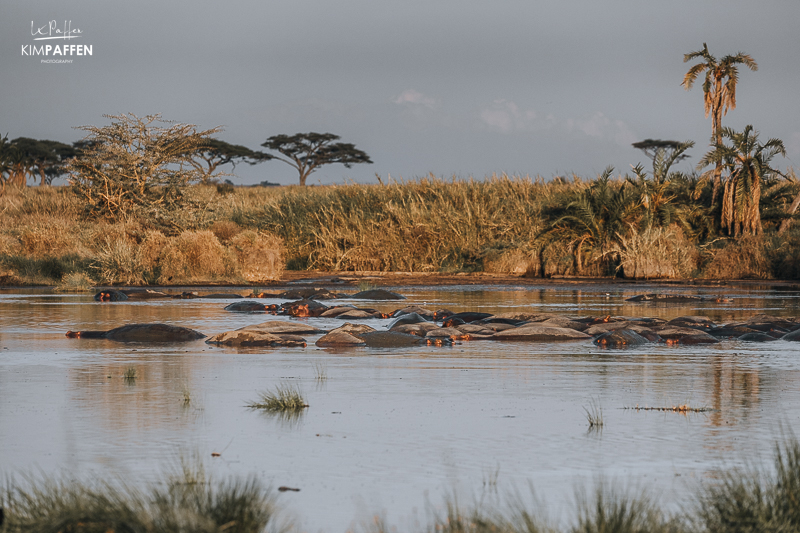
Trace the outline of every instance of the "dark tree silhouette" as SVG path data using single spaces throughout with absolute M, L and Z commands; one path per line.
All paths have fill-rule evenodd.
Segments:
M 16 171 L 24 177 L 18 180 L 27 182 L 27 177 L 40 177 L 40 185 L 49 185 L 53 179 L 66 173 L 66 163 L 77 154 L 75 149 L 70 145 L 56 141 L 48 140 L 40 140 L 24 137 L 20 137 L 11 141 L 11 145 L 17 152 L 14 158 Z
M 215 138 L 210 138 L 193 152 L 192 157 L 192 165 L 196 168 L 204 173 L 205 177 L 203 181 L 209 181 L 217 168 L 222 165 L 231 164 L 233 169 L 235 169 L 236 164 L 242 162 L 253 164 L 273 158 L 262 152 L 254 151 L 244 146 L 231 144 Z
M 300 133 L 290 136 L 282 134 L 270 137 L 260 146 L 281 153 L 284 157 L 267 154 L 268 159 L 276 159 L 284 162 L 295 168 L 299 173 L 299 184 L 304 186 L 309 175 L 322 166 L 327 164 L 340 163 L 349 169 L 353 164 L 362 163 L 372 163 L 368 155 L 364 152 L 355 148 L 354 144 L 336 142 L 340 137 L 330 133 Z

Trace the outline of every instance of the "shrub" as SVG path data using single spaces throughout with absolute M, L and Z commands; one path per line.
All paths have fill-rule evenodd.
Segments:
M 708 279 L 721 279 L 770 278 L 770 272 L 765 239 L 760 235 L 744 235 L 738 239 L 728 241 L 724 247 L 713 249 L 708 252 L 711 258 L 703 270 L 702 277 Z
M 223 246 L 211 231 L 187 231 L 176 237 L 171 239 L 160 255 L 159 260 L 160 275 L 159 282 L 163 284 L 202 281 L 211 281 L 225 277 L 233 277 L 238 272 L 235 255 Z
M 247 281 L 256 282 L 279 279 L 284 268 L 283 258 L 285 253 L 282 239 L 270 234 L 246 230 L 234 236 L 230 241 L 230 246 L 237 256 L 242 275 Z

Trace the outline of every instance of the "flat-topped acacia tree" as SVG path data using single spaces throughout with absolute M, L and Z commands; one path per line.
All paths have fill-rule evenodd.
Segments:
M 299 133 L 290 136 L 282 134 L 270 137 L 261 146 L 280 153 L 283 157 L 269 154 L 265 154 L 264 160 L 275 159 L 285 162 L 295 168 L 299 173 L 299 184 L 305 187 L 308 176 L 320 167 L 327 164 L 340 163 L 349 169 L 353 164 L 362 163 L 373 163 L 365 152 L 355 148 L 355 144 L 336 142 L 340 137 L 334 134 L 309 132 L 311 133 Z

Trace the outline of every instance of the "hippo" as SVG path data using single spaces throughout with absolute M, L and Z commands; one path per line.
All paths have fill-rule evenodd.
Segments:
M 364 346 L 366 345 L 361 336 L 366 333 L 375 332 L 376 330 L 368 325 L 360 324 L 345 323 L 345 324 L 331 331 L 316 341 L 316 345 L 322 347 L 347 347 Z
M 428 309 L 414 305 L 403 308 L 397 309 L 389 314 L 389 318 L 397 318 L 404 315 L 414 313 L 427 318 L 429 320 L 434 320 L 434 312 Z
M 465 325 L 466 323 L 462 318 L 454 316 L 446 317 L 442 322 L 442 327 L 456 327 L 461 325 Z
M 533 324 L 498 332 L 492 338 L 496 340 L 513 341 L 547 342 L 564 341 L 574 341 L 587 339 L 591 339 L 591 336 L 573 329 L 548 326 L 542 326 L 537 324 Z
M 630 329 L 616 329 L 602 334 L 592 341 L 596 345 L 605 348 L 623 348 L 642 345 L 649 343 L 648 339 L 636 332 Z
M 328 310 L 328 307 L 314 300 L 303 299 L 292 302 L 288 302 L 284 303 L 279 306 L 278 314 L 296 317 L 316 317 L 321 316 L 324 312 Z
M 266 312 L 269 310 L 267 306 L 261 303 L 250 300 L 245 300 L 232 303 L 226 306 L 224 310 L 235 312 L 247 313 Z
M 480 320 L 488 318 L 494 316 L 490 313 L 470 312 L 461 312 L 445 317 L 448 319 L 458 318 L 464 321 L 464 323 L 469 323 Z
M 370 290 L 362 291 L 348 297 L 354 299 L 379 300 L 402 300 L 406 298 L 399 294 L 383 289 L 374 289 Z
M 791 341 L 800 341 L 800 329 L 799 329 L 788 333 L 781 337 L 782 340 Z
M 722 338 L 739 338 L 746 334 L 755 333 L 759 333 L 756 329 L 740 325 L 723 325 L 725 326 L 716 327 L 709 329 L 707 332 L 715 337 Z
M 189 328 L 158 323 L 151 324 L 131 324 L 104 331 L 68 331 L 66 336 L 70 338 L 103 338 L 119 342 L 144 342 L 161 343 L 188 342 L 204 338 L 207 336 Z
M 746 333 L 737 338 L 739 340 L 743 341 L 756 342 L 770 342 L 778 339 L 766 333 L 760 332 L 753 332 L 751 333 Z
M 671 320 L 665 325 L 669 326 L 683 328 L 691 328 L 705 331 L 716 327 L 716 324 L 711 320 L 706 317 L 698 316 L 681 316 Z
M 164 292 L 151 289 L 123 289 L 120 291 L 127 295 L 129 299 L 134 300 L 164 299 L 168 298 L 172 298 L 172 296 Z
M 413 335 L 389 331 L 379 331 L 375 332 L 358 335 L 368 347 L 387 348 L 404 347 L 419 345 L 433 345 L 440 346 L 453 344 L 450 339 L 420 337 Z
M 388 329 L 391 330 L 403 325 L 415 324 L 427 322 L 431 322 L 428 318 L 423 316 L 416 313 L 408 313 L 410 314 L 405 314 L 396 319 L 389 324 Z
M 681 295 L 661 294 L 651 293 L 649 294 L 637 295 L 626 299 L 625 301 L 632 302 L 647 302 L 670 303 L 680 303 L 699 302 L 703 301 L 703 298 L 699 296 L 689 295 Z
M 325 299 L 335 299 L 340 297 L 339 295 L 323 288 L 322 289 L 316 288 L 298 288 L 282 292 L 277 297 L 281 299 L 298 300 L 302 300 L 306 299 L 310 300 Z
M 440 321 L 445 319 L 455 314 L 453 311 L 446 309 L 439 309 L 434 312 L 433 317 L 434 321 Z
M 124 301 L 128 300 L 128 296 L 124 293 L 118 290 L 112 289 L 107 289 L 101 291 L 94 295 L 94 300 L 100 302 L 117 302 Z

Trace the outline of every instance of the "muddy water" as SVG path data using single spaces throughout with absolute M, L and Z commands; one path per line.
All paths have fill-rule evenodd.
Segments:
M 695 484 L 714 478 L 715 470 L 767 460 L 781 431 L 800 431 L 800 343 L 778 342 L 762 344 L 728 341 L 709 347 L 672 347 L 657 345 L 623 351 L 600 350 L 587 342 L 561 344 L 472 342 L 444 348 L 322 350 L 313 346 L 313 335 L 307 349 L 233 350 L 196 343 L 152 347 L 64 337 L 66 330 L 107 329 L 129 322 L 168 322 L 212 334 L 276 317 L 228 313 L 221 300 L 178 300 L 97 304 L 87 295 L 55 295 L 46 291 L 0 291 L 0 474 L 65 473 L 79 477 L 120 475 L 130 480 L 152 480 L 181 457 L 200 456 L 215 476 L 256 474 L 271 485 L 301 488 L 300 492 L 280 493 L 279 501 L 303 531 L 346 531 L 380 513 L 401 531 L 425 522 L 447 494 L 458 493 L 461 502 L 533 486 L 554 519 L 568 520 L 575 490 L 603 478 L 656 491 L 666 506 L 683 506 Z M 704 302 L 674 306 L 627 303 L 624 298 L 656 288 L 586 284 L 579 287 L 399 287 L 410 301 L 431 307 L 493 312 L 538 311 L 580 315 L 680 316 L 701 314 L 722 322 L 763 313 L 800 317 L 800 292 L 766 288 L 682 289 L 657 290 L 734 298 L 729 303 Z M 299 385 L 311 407 L 297 420 L 286 420 L 244 408 L 245 404 L 283 381 Z M 637 410 L 630 407 L 663 407 L 684 404 L 713 410 L 692 414 Z M 603 408 L 603 430 L 589 430 L 584 409 L 594 402 Z M 342 323 L 334 319 L 293 319 L 332 329 Z M 393 303 L 360 302 L 387 311 L 399 306 Z M 135 381 L 122 378 L 129 367 L 136 367 Z M 364 320 L 375 328 L 389 321 Z

